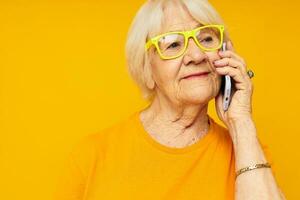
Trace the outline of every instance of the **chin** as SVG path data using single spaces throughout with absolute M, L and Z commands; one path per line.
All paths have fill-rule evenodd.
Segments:
M 184 103 L 189 104 L 205 104 L 209 102 L 210 100 L 214 98 L 213 95 L 213 94 L 204 93 L 198 92 L 200 93 L 188 93 L 183 95 L 182 99 Z

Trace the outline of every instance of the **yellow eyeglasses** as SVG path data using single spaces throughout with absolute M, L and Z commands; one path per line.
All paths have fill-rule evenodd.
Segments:
M 188 31 L 169 32 L 154 37 L 147 41 L 145 47 L 146 51 L 153 45 L 155 46 L 158 52 L 161 59 L 173 59 L 179 57 L 184 54 L 187 48 L 188 40 L 191 36 L 199 48 L 205 51 L 212 51 L 221 48 L 223 41 L 224 25 L 203 25 L 205 26 L 198 27 L 192 30 Z

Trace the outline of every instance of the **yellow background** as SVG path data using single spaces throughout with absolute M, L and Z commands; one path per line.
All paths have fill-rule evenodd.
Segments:
M 29 199 L 50 200 L 59 171 L 64 159 L 76 142 L 86 135 L 93 133 L 113 124 L 146 105 L 137 87 L 129 77 L 126 68 L 124 49 L 127 31 L 133 17 L 143 1 L 139 0 L 129 1 L 62 0 L 50 1 L 2 1 L 0 3 L 0 199 L 6 200 Z M 300 32 L 296 20 L 299 14 L 297 1 L 255 0 L 248 1 L 232 0 L 221 1 L 214 0 L 210 1 L 220 13 L 228 26 L 237 52 L 247 61 L 248 66 L 255 71 L 253 104 L 254 116 L 260 138 L 269 145 L 276 166 L 277 178 L 288 199 L 300 199 L 298 181 L 300 177 L 299 167 L 300 163 L 299 148 L 299 91 L 299 38 Z M 216 120 L 217 116 L 212 103 L 209 111 Z

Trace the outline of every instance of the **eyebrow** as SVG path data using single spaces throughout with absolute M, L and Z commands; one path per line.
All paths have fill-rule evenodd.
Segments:
M 166 32 L 173 32 L 182 31 L 182 29 L 180 29 L 174 28 L 176 29 L 171 29 Z M 205 26 L 201 23 L 198 23 L 197 25 L 192 28 L 193 29 L 197 28 L 198 27 Z M 176 27 L 176 24 L 175 25 Z M 171 25 L 171 27 L 172 27 L 172 26 Z

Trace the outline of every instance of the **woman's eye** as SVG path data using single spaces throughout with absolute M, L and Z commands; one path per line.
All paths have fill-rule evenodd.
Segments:
M 171 48 L 175 48 L 179 46 L 180 44 L 177 42 L 175 42 L 173 43 L 167 47 L 167 49 Z
M 201 41 L 202 43 L 202 41 L 206 42 L 210 42 L 214 40 L 213 39 L 212 37 L 207 37 Z

